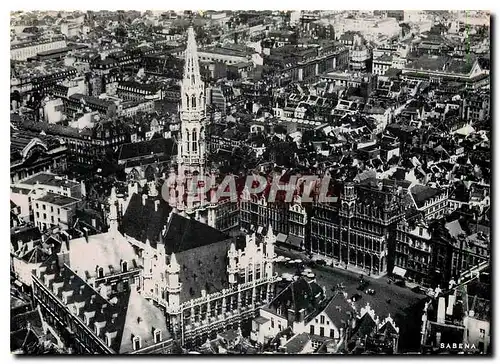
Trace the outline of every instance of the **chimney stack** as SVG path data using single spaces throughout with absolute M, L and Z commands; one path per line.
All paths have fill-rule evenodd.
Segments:
M 142 203 L 144 207 L 146 205 L 147 195 L 143 194 L 142 197 Z
M 159 204 L 160 204 L 160 200 L 155 200 L 155 212 L 159 211 L 158 210 Z
M 84 234 L 87 244 L 89 241 L 89 236 L 88 229 L 87 227 L 83 227 Z

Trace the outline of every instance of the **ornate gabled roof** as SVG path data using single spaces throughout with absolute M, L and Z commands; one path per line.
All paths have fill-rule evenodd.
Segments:
M 397 327 L 393 319 L 389 314 L 379 325 L 378 331 L 381 333 L 394 334 L 399 334 L 399 327 Z

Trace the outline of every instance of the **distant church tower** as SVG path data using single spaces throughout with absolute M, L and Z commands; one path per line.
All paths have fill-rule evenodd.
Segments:
M 206 148 L 205 147 L 205 87 L 204 83 L 201 79 L 195 34 L 193 28 L 189 26 L 187 44 L 185 55 L 184 75 L 181 86 L 181 108 L 180 112 L 181 126 L 181 139 L 179 144 L 178 159 L 178 175 L 188 177 L 195 172 L 202 175 L 204 174 Z

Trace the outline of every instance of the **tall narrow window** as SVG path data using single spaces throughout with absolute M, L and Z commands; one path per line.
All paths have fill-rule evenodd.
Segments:
M 197 152 L 198 150 L 198 142 L 197 133 L 195 129 L 192 133 L 192 150 L 193 152 Z
M 186 152 L 189 152 L 190 148 L 190 138 L 191 140 L 190 136 L 191 136 L 189 131 L 187 128 L 185 132 L 186 138 Z
M 133 349 L 135 350 L 139 350 L 141 347 L 141 342 L 140 337 L 137 336 L 133 338 Z
M 191 99 L 192 103 L 192 108 L 195 109 L 196 107 L 196 96 L 194 95 L 193 94 Z
M 154 335 L 155 344 L 156 343 L 158 343 L 162 341 L 162 337 L 161 332 L 160 330 L 155 330 Z
M 187 109 L 189 110 L 189 105 L 190 107 L 189 102 L 189 95 L 187 94 L 185 94 L 186 104 Z

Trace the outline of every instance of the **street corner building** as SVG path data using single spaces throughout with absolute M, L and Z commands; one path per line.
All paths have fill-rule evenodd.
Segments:
M 11 11 L 10 96 L 10 317 L 10 352 L 21 355 L 83 354 L 216 355 L 492 355 L 492 328 L 491 166 L 490 15 L 488 11 L 347 10 L 317 11 L 70 11 Z

